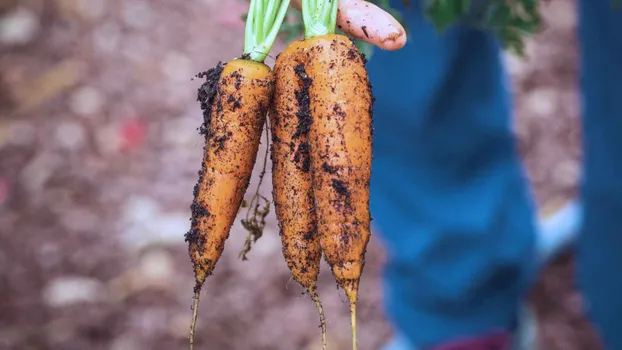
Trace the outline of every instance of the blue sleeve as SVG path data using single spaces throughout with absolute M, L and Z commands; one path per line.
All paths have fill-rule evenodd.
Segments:
M 405 12 L 410 41 L 402 50 L 393 52 L 376 51 L 368 64 L 376 98 L 374 121 L 374 154 L 371 201 L 374 223 L 388 254 L 384 277 L 386 312 L 398 329 L 416 346 L 425 346 L 460 337 L 477 335 L 512 328 L 521 299 L 533 277 L 536 267 L 533 208 L 513 136 L 510 97 L 507 80 L 497 42 L 490 34 L 457 26 L 439 36 L 418 10 L 419 2 L 411 1 L 411 9 L 404 9 L 400 0 L 393 4 Z
M 577 263 L 579 284 L 584 294 L 586 310 L 602 336 L 607 349 L 613 350 L 622 349 L 622 281 L 617 270 L 622 264 L 622 178 L 622 112 L 621 105 L 622 83 L 622 8 L 614 9 L 612 0 L 579 0 L 579 33 L 581 56 L 581 74 L 584 162 L 584 182 L 582 188 L 584 211 L 584 229 L 577 246 Z

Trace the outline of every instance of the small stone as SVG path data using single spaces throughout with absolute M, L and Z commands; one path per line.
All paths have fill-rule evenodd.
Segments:
M 183 236 L 188 230 L 190 226 L 189 219 L 189 213 L 172 213 L 165 215 L 161 215 L 151 219 L 153 220 L 149 223 L 150 233 L 153 239 L 152 242 L 159 242 L 173 244 L 183 243 Z
M 144 1 L 126 1 L 122 10 L 122 16 L 125 24 L 136 29 L 147 29 L 152 23 L 154 14 L 152 9 L 148 2 Z
M 139 273 L 141 277 L 141 283 L 152 286 L 165 287 L 170 286 L 170 282 L 175 272 L 173 261 L 169 253 L 161 249 L 154 249 L 149 251 L 140 259 L 139 268 Z
M 38 18 L 33 11 L 24 8 L 20 8 L 0 19 L 0 43 L 7 45 L 20 45 L 30 42 L 34 37 L 40 26 Z
M 64 148 L 70 150 L 77 150 L 85 144 L 86 138 L 86 133 L 85 129 L 81 124 L 74 122 L 64 121 L 57 125 L 56 130 L 56 138 L 58 143 Z
M 541 88 L 536 90 L 535 90 L 528 95 L 526 101 L 529 110 L 530 110 L 535 114 L 541 116 L 549 116 L 555 111 L 555 107 L 558 96 L 558 93 L 554 89 L 546 88 Z
M 157 203 L 153 198 L 145 196 L 136 195 L 132 195 L 126 202 L 126 204 L 123 210 L 123 216 L 126 222 L 132 223 L 143 222 L 150 220 L 159 214 L 159 207 Z
M 154 244 L 175 245 L 184 244 L 184 235 L 188 230 L 190 226 L 189 217 L 190 219 L 190 213 L 170 213 L 166 214 L 158 212 L 145 213 L 148 217 L 143 220 L 139 221 L 128 222 L 124 230 L 122 239 L 127 246 L 136 249 L 147 247 Z M 124 214 L 129 216 L 129 213 Z
M 121 34 L 121 29 L 117 23 L 113 22 L 107 22 L 102 25 L 94 30 L 93 35 L 93 48 L 96 53 L 105 54 L 115 53 L 119 50 L 119 45 L 122 33 Z
M 104 286 L 100 281 L 91 278 L 78 276 L 63 276 L 55 279 L 46 285 L 42 293 L 43 299 L 46 304 L 53 307 L 62 307 L 84 302 L 91 302 L 101 300 L 103 296 Z
M 100 112 L 104 103 L 104 96 L 100 91 L 92 87 L 85 86 L 76 90 L 72 95 L 70 99 L 70 108 L 73 113 L 82 116 L 92 116 Z

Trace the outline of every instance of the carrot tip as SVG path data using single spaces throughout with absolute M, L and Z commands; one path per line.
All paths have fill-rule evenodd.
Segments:
M 198 312 L 200 297 L 201 288 L 198 284 L 195 287 L 193 299 L 194 299 L 193 304 L 192 310 L 193 310 L 191 323 L 190 327 L 189 344 L 189 349 L 192 350 L 194 349 L 194 340 L 196 325 L 198 317 Z
M 357 350 L 357 332 L 356 327 L 357 329 L 356 322 L 356 303 L 351 301 L 350 306 L 351 319 L 352 335 L 352 343 L 353 341 L 352 348 L 353 350 Z
M 352 337 L 352 349 L 355 350 L 357 349 L 357 342 L 356 307 L 358 296 L 359 280 L 347 280 L 343 282 L 343 287 L 348 300 L 349 301 L 351 317 Z
M 316 305 L 319 314 L 320 320 L 320 325 L 322 333 L 322 350 L 327 350 L 327 331 L 326 320 L 322 304 L 316 291 L 315 288 L 309 288 L 308 291 L 312 300 L 313 300 Z

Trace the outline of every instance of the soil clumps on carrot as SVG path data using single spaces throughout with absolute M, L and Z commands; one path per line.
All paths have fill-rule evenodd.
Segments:
M 294 67 L 294 70 L 301 80 L 302 81 L 302 85 L 301 89 L 296 91 L 295 95 L 300 109 L 296 112 L 299 122 L 296 132 L 293 137 L 307 136 L 312 121 L 310 109 L 309 87 L 311 86 L 312 82 L 311 78 L 309 78 L 305 70 L 304 65 L 300 64 Z
M 197 100 L 200 104 L 203 115 L 203 122 L 198 130 L 201 135 L 208 135 L 209 131 L 209 127 L 211 119 L 212 107 L 218 88 L 220 76 L 224 68 L 223 62 L 219 62 L 216 66 L 204 72 L 201 72 L 196 75 L 197 78 L 205 78 L 205 82 L 198 88 Z
M 295 91 L 295 95 L 299 109 L 295 112 L 298 119 L 298 124 L 293 138 L 307 137 L 312 121 L 310 107 L 309 88 L 313 82 L 307 75 L 303 64 L 299 64 L 294 67 L 294 71 L 301 81 L 301 88 Z M 294 159 L 299 169 L 306 173 L 310 171 L 311 164 L 310 155 L 310 146 L 308 141 L 304 141 L 299 144 L 295 154 Z
M 197 100 L 200 104 L 203 116 L 203 121 L 201 125 L 198 129 L 201 135 L 209 136 L 209 127 L 211 119 L 212 109 L 218 89 L 220 77 L 224 67 L 223 62 L 219 62 L 216 66 L 206 71 L 198 73 L 195 77 L 206 79 L 199 88 L 197 94 Z M 204 171 L 202 169 L 198 171 L 199 179 L 193 189 L 193 193 L 194 199 L 190 207 L 191 213 L 192 228 L 185 234 L 185 241 L 191 244 L 195 244 L 200 247 L 204 244 L 204 240 L 199 233 L 196 225 L 201 218 L 210 216 L 209 211 L 198 204 L 196 201 L 199 189 L 199 184 L 202 180 Z

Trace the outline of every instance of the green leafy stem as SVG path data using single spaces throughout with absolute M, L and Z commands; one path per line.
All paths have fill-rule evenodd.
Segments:
M 309 39 L 315 37 L 335 33 L 338 4 L 338 0 L 302 0 L 301 4 L 303 21 L 304 25 L 305 39 Z
M 525 58 L 525 47 L 526 39 L 536 34 L 542 29 L 543 23 L 540 11 L 541 4 L 550 2 L 550 0 L 420 0 L 422 10 L 439 33 L 458 23 L 494 33 L 503 48 L 521 57 Z M 287 43 L 300 37 L 322 31 L 320 27 L 305 27 L 304 22 L 317 22 L 331 28 L 332 23 L 327 21 L 332 13 L 325 8 L 321 11 L 313 11 L 316 17 L 310 20 L 305 21 L 301 12 L 290 9 L 287 15 L 288 20 L 283 23 L 280 29 L 280 33 L 284 34 Z M 390 5 L 390 0 L 368 0 L 394 16 L 404 27 L 408 31 L 406 24 L 403 20 L 402 13 Z M 356 40 L 358 48 L 370 58 L 373 51 L 373 46 L 362 41 Z M 307 6 L 315 9 L 314 4 L 318 4 L 318 0 L 306 0 Z M 622 0 L 611 0 L 613 4 L 612 9 L 618 9 Z M 403 0 L 406 7 L 412 6 L 409 0 Z M 336 33 L 345 34 L 337 29 Z
M 243 56 L 258 62 L 263 62 L 269 53 L 280 31 L 284 19 L 288 11 L 290 0 L 251 0 L 248 12 L 246 16 L 245 40 L 244 47 Z

